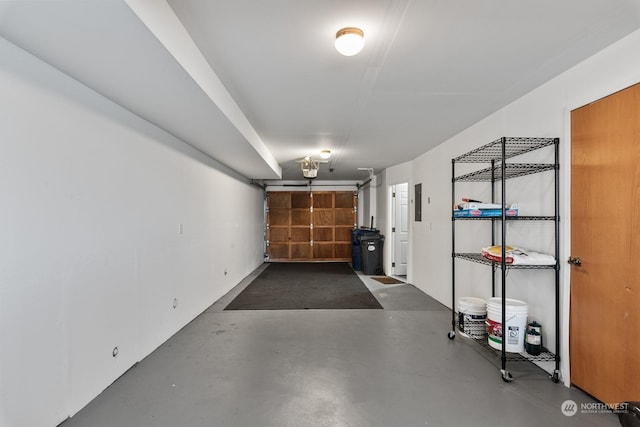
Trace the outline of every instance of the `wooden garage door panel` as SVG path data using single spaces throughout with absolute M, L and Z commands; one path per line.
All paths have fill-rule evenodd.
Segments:
M 306 210 L 291 210 L 291 225 L 296 226 L 303 225 L 307 226 L 311 224 L 311 220 L 310 211 Z
M 354 199 L 354 192 L 335 192 L 335 208 L 352 208 L 355 206 Z
M 290 200 L 290 193 L 284 192 L 270 192 L 268 195 L 268 206 L 271 208 L 287 208 L 287 209 L 291 207 Z
M 311 240 L 311 230 L 310 228 L 300 227 L 294 227 L 296 228 L 291 228 L 291 241 L 294 242 L 310 242 Z
M 335 214 L 333 210 L 321 209 L 315 209 L 313 213 L 314 226 L 333 226 L 335 219 Z
M 333 208 L 333 193 L 313 193 L 313 204 L 314 208 Z
M 353 225 L 348 227 L 335 227 L 335 241 L 340 241 L 340 242 L 344 241 L 351 242 L 353 229 Z
M 270 259 L 279 260 L 289 259 L 289 243 L 283 244 L 276 244 L 270 243 L 268 247 Z
M 335 243 L 334 246 L 334 254 L 335 258 L 345 259 L 350 260 L 352 256 L 352 245 L 349 243 Z
M 297 209 L 298 208 L 305 208 L 307 209 L 311 207 L 311 198 L 310 193 L 293 192 L 291 195 L 291 208 Z
M 315 259 L 334 259 L 333 248 L 333 243 L 314 243 L 313 250 L 313 254 Z
M 293 243 L 290 245 L 291 249 L 291 259 L 311 259 L 311 247 L 309 243 L 300 244 L 296 243 Z
M 268 224 L 271 226 L 288 226 L 290 221 L 290 209 L 270 209 L 268 215 Z
M 271 242 L 287 242 L 289 237 L 289 227 L 270 227 L 268 231 L 268 240 Z
M 335 225 L 348 225 L 353 226 L 355 221 L 354 217 L 354 213 L 352 209 L 348 210 L 345 209 L 335 210 Z
M 314 242 L 317 241 L 333 241 L 334 239 L 334 229 L 331 227 L 314 227 L 313 232 L 313 238 Z

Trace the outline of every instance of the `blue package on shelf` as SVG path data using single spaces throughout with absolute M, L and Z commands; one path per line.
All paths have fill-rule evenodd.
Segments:
M 464 209 L 462 210 L 454 210 L 452 215 L 456 218 L 468 218 L 491 217 L 502 217 L 502 209 Z M 514 217 L 518 216 L 518 208 L 510 208 L 506 210 L 506 216 L 510 217 Z

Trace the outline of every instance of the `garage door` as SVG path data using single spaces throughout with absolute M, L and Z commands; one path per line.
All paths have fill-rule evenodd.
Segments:
M 267 192 L 267 252 L 269 261 L 351 261 L 351 234 L 357 223 L 357 196 L 355 192 Z

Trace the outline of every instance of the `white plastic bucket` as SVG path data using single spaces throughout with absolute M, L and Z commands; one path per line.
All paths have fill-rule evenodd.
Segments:
M 457 304 L 459 325 L 459 329 L 462 335 L 477 339 L 482 339 L 486 334 L 486 329 L 485 325 L 487 316 L 486 305 L 486 301 L 482 299 L 473 297 L 460 297 Z
M 524 351 L 524 341 L 527 327 L 528 305 L 523 301 L 505 298 L 506 322 L 502 322 L 502 299 L 498 297 L 494 298 L 490 298 L 487 304 L 487 322 L 488 344 L 495 349 L 502 350 L 503 329 L 507 331 L 505 351 L 512 353 L 520 353 Z M 506 323 L 506 327 L 503 327 L 503 323 Z

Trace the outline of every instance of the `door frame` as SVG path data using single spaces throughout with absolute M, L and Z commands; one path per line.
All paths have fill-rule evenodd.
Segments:
M 636 83 L 623 84 L 619 87 L 603 88 L 596 93 L 592 93 L 567 105 L 563 112 L 563 120 L 564 126 L 560 150 L 560 198 L 561 202 L 560 211 L 561 222 L 560 233 L 560 263 L 561 269 L 560 273 L 561 291 L 561 369 L 563 384 L 567 387 L 571 387 L 571 373 L 569 343 L 570 315 L 571 275 L 571 271 L 566 261 L 572 253 L 571 242 L 571 232 L 572 228 L 571 217 L 571 201 L 570 197 L 572 187 L 571 176 L 572 172 L 571 163 L 572 142 L 571 127 L 571 112 L 576 109 L 599 100 L 628 87 Z
M 563 141 L 560 152 L 560 177 L 561 181 L 560 188 L 560 196 L 561 204 L 560 215 L 562 219 L 560 234 L 561 296 L 561 344 L 562 348 L 561 355 L 561 368 L 564 386 L 571 387 L 571 377 L 570 354 L 569 348 L 571 279 L 571 270 L 567 262 L 572 253 L 571 240 L 572 221 L 571 199 L 572 183 L 571 177 L 572 173 L 571 154 L 572 150 L 571 125 L 571 111 L 595 102 L 640 83 L 640 81 L 633 80 L 625 82 L 619 82 L 614 86 L 604 88 L 581 99 L 575 100 L 566 107 L 563 112 L 564 120 Z
M 561 337 L 560 366 L 563 382 L 566 387 L 570 387 L 571 384 L 569 346 L 570 303 L 571 285 L 571 270 L 565 262 L 571 252 L 571 171 L 571 111 L 587 103 L 586 102 L 579 105 L 571 105 L 564 109 L 564 128 L 562 141 L 560 149 L 560 202 L 560 216 L 561 220 L 560 235 L 560 259 L 561 307 L 561 325 L 560 329 Z
M 396 276 L 396 269 L 394 265 L 396 263 L 397 245 L 397 235 L 394 230 L 398 228 L 399 224 L 398 210 L 396 200 L 394 196 L 397 190 L 397 186 L 402 185 L 406 185 L 407 189 L 407 197 L 408 201 L 407 212 L 407 240 L 408 244 L 407 251 L 409 251 L 410 245 L 410 223 L 409 200 L 410 198 L 408 194 L 409 190 L 409 182 L 401 182 L 389 186 L 389 192 L 391 195 L 390 205 L 391 209 L 390 221 L 391 237 L 391 275 Z M 407 252 L 407 259 L 406 270 L 403 275 L 407 275 L 409 268 L 409 257 Z
M 386 194 L 385 203 L 386 219 L 383 232 L 387 237 L 385 240 L 383 261 L 385 270 L 392 277 L 395 273 L 392 264 L 394 257 L 394 238 L 392 230 L 394 226 L 394 208 L 393 191 L 396 185 L 400 184 L 407 183 L 410 192 L 411 190 L 411 180 L 407 178 L 392 181 L 387 183 L 385 188 Z M 406 281 L 411 284 L 412 276 L 412 270 L 411 266 L 412 260 L 412 197 L 409 193 L 408 226 L 408 244 Z

